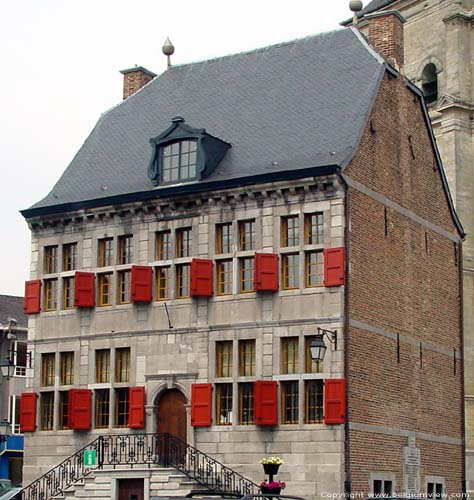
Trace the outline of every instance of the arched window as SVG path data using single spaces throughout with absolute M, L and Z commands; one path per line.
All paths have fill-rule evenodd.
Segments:
M 437 69 L 434 63 L 429 63 L 424 67 L 422 75 L 422 88 L 426 103 L 428 104 L 437 101 L 438 97 L 438 86 Z

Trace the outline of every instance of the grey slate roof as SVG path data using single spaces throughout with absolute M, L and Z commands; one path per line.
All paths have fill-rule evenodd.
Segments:
M 345 166 L 355 152 L 384 71 L 384 63 L 353 29 L 342 29 L 248 52 L 170 68 L 135 94 L 102 115 L 97 124 L 60 179 L 49 194 L 31 208 L 53 207 L 97 199 L 97 205 L 106 204 L 106 198 L 151 191 L 159 195 L 160 188 L 154 188 L 147 176 L 147 168 L 152 152 L 149 139 L 158 135 L 168 127 L 172 118 L 181 114 L 190 126 L 205 129 L 211 134 L 232 144 L 232 148 L 209 178 L 199 182 L 227 181 L 248 176 L 332 165 Z M 38 211 L 24 210 L 23 214 L 28 217 Z
M 367 4 L 358 14 L 358 18 L 360 18 L 367 14 L 369 14 L 381 10 L 395 2 L 397 0 L 373 0 Z M 344 21 L 339 24 L 344 26 L 348 25 L 352 23 L 352 17 Z
M 377 11 L 386 7 L 395 2 L 397 0 L 373 0 L 367 4 L 362 10 L 359 14 L 361 16 Z
M 28 320 L 26 316 L 23 311 L 23 297 L 14 296 L 6 295 L 0 295 L 0 325 L 8 325 L 8 318 L 14 318 L 17 322 L 17 326 L 27 328 L 28 324 Z

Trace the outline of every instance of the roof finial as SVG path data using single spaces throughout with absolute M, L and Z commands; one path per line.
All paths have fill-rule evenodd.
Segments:
M 167 65 L 168 69 L 171 65 L 171 62 L 170 57 L 174 52 L 174 47 L 169 38 L 168 36 L 162 48 L 162 50 L 163 54 L 167 56 Z
M 353 19 L 353 25 L 357 27 L 358 21 L 358 13 L 362 10 L 363 6 L 363 5 L 361 0 L 350 0 L 349 6 L 350 10 L 354 12 Z

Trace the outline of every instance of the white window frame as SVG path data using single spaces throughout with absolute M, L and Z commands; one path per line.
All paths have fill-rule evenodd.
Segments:
M 375 498 L 374 487 L 374 481 L 383 481 L 382 490 L 385 491 L 385 482 L 391 481 L 392 485 L 392 489 L 390 495 L 392 496 L 397 491 L 396 486 L 395 474 L 387 472 L 371 472 L 370 475 L 369 489 L 371 498 Z M 384 493 L 379 497 L 383 498 Z
M 27 377 L 27 369 L 32 368 L 31 364 L 31 355 L 28 349 L 27 342 L 17 340 L 13 343 L 12 360 L 15 367 L 14 377 Z M 26 358 L 26 366 L 17 366 L 17 351 L 19 343 L 27 345 Z
M 20 417 L 18 413 L 18 423 L 15 418 L 16 416 L 16 410 L 18 406 L 19 408 L 20 402 L 20 395 L 10 395 L 8 399 L 8 409 L 9 421 L 11 425 L 11 434 L 21 434 L 20 427 Z
M 441 476 L 425 476 L 425 488 L 427 499 L 428 497 L 428 484 L 431 484 L 430 483 L 434 485 L 434 492 L 436 492 L 436 485 L 441 485 L 442 489 L 441 494 L 441 498 L 443 498 L 443 494 L 445 493 L 445 477 Z M 433 498 L 436 499 L 436 493 L 434 493 L 434 496 L 429 498 Z

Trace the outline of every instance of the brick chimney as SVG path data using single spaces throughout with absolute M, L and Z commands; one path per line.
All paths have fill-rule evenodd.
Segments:
M 368 38 L 371 45 L 383 56 L 387 59 L 398 69 L 404 66 L 404 34 L 403 25 L 405 20 L 401 14 L 394 10 L 389 10 L 365 15 L 364 18 L 368 24 Z
M 135 93 L 151 80 L 157 76 L 156 74 L 150 71 L 143 67 L 140 66 L 132 68 L 119 71 L 124 75 L 123 90 L 123 99 L 127 99 L 127 98 Z

